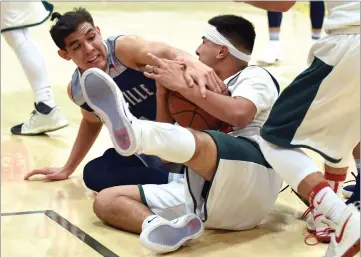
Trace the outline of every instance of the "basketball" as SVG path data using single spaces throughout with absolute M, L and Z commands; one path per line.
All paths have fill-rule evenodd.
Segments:
M 188 127 L 197 130 L 218 130 L 224 122 L 212 116 L 202 109 L 184 97 L 180 94 L 172 91 L 169 95 L 168 102 L 169 109 L 171 114 L 176 122 L 183 127 Z

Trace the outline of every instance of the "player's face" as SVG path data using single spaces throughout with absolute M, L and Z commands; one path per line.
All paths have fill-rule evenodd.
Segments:
M 98 27 L 94 28 L 90 23 L 84 22 L 86 23 L 81 24 L 77 30 L 65 38 L 65 51 L 59 50 L 59 55 L 65 59 L 72 60 L 78 67 L 82 72 L 90 68 L 97 68 L 101 69 L 105 71 L 107 66 L 107 51 L 103 43 L 99 28 Z
M 196 51 L 196 53 L 199 57 L 199 60 L 208 66 L 212 68 L 214 68 L 211 66 L 214 66 L 217 60 L 217 56 L 219 52 L 220 48 L 221 47 L 208 40 L 207 38 L 203 37 L 202 40 L 203 40 L 201 44 L 199 46 Z

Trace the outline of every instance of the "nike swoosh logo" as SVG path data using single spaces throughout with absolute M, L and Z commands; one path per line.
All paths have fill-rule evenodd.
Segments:
M 152 222 L 153 220 L 157 218 L 158 217 L 154 217 L 154 218 L 148 221 L 148 223 Z
M 341 231 L 339 235 L 336 235 L 335 240 L 336 238 L 336 243 L 338 243 L 339 244 L 342 240 L 345 229 L 352 215 L 351 213 L 350 215 L 347 219 L 343 225 L 341 229 Z
M 320 205 L 327 193 L 326 191 L 322 197 L 321 197 L 320 201 L 316 201 L 317 204 Z
M 319 215 L 314 216 L 314 220 L 318 219 L 317 218 L 322 216 L 322 214 L 317 214 Z

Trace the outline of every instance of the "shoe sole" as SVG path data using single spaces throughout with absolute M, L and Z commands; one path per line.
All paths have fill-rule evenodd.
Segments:
M 118 153 L 124 156 L 129 156 L 135 153 L 135 144 L 133 143 L 135 139 L 134 131 L 132 129 L 131 124 L 125 114 L 124 107 L 125 100 L 122 93 L 113 80 L 104 72 L 95 68 L 90 68 L 82 75 L 81 84 L 82 92 L 87 104 L 102 118 L 110 134 L 113 145 Z
M 185 221 L 181 222 L 178 219 L 178 223 L 170 224 L 159 223 L 158 226 L 152 227 L 147 228 L 141 233 L 140 238 L 141 243 L 144 247 L 157 253 L 163 253 L 172 252 L 177 250 L 183 245 L 187 242 L 196 238 L 200 237 L 204 230 L 204 226 L 202 222 L 199 217 L 193 214 L 186 216 Z M 182 230 L 183 234 L 185 231 L 189 235 L 182 236 L 176 244 L 171 246 L 167 245 L 163 245 L 151 242 L 148 238 L 150 233 L 154 231 L 161 226 L 167 226 L 175 230 Z M 193 226 L 199 226 L 199 229 L 191 233 Z M 173 235 L 178 232 L 174 231 Z
M 316 234 L 316 230 L 311 229 L 307 228 L 307 232 L 314 235 L 314 236 L 318 241 L 319 242 L 328 244 L 328 242 L 329 244 L 331 240 L 331 236 L 327 236 L 321 237 L 323 236 L 319 236 Z
M 359 239 L 349 248 L 350 249 L 346 251 L 341 257 L 352 257 L 357 254 L 360 250 L 360 241 Z
M 33 133 L 22 133 L 10 132 L 14 135 L 31 136 L 45 135 L 46 133 L 53 132 L 59 130 L 68 126 L 70 124 L 66 124 L 56 128 L 44 131 Z

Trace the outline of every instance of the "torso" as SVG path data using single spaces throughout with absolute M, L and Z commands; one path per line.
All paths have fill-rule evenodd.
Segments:
M 108 54 L 108 70 L 106 71 L 113 79 L 123 93 L 126 100 L 129 104 L 130 109 L 133 115 L 140 119 L 156 120 L 156 88 L 155 81 L 144 76 L 142 72 L 129 68 L 122 64 L 117 58 L 115 54 L 115 42 L 118 36 L 113 36 L 104 41 Z M 80 81 L 81 74 L 77 68 L 72 77 L 71 86 L 71 90 L 73 101 L 82 108 L 93 113 L 93 110 L 87 105 L 81 92 Z

